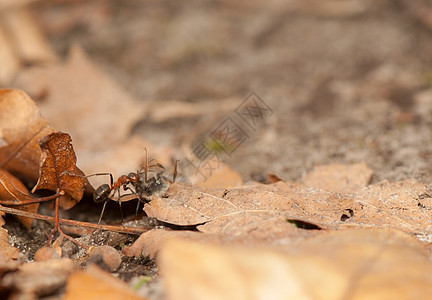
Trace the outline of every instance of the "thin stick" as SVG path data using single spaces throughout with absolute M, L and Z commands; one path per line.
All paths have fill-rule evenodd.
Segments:
M 60 191 L 60 192 L 53 195 L 44 197 L 36 198 L 29 200 L 19 200 L 19 202 L 14 201 L 10 200 L 1 200 L 1 204 L 4 205 L 8 205 L 13 206 L 13 205 L 17 206 L 30 204 L 43 202 L 52 200 L 64 195 L 65 193 L 64 191 Z
M 105 225 L 99 225 L 91 223 L 85 222 L 66 219 L 59 218 L 59 224 L 62 224 L 74 226 L 79 226 L 89 228 L 98 229 L 116 232 L 130 234 L 140 234 L 146 232 L 150 230 L 149 228 L 125 227 L 121 226 Z M 43 220 L 51 222 L 56 222 L 55 217 L 48 216 L 42 215 L 36 213 L 32 213 L 12 208 L 0 206 L 0 211 L 10 214 L 15 215 L 36 219 Z

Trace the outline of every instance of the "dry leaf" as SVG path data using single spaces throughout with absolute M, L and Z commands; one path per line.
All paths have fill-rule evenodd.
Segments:
M 361 163 L 357 164 L 353 164 L 348 166 L 340 164 L 318 166 L 314 168 L 314 170 L 308 173 L 304 179 L 304 184 L 308 186 L 342 194 L 355 192 L 368 185 L 373 172 L 365 163 Z
M 168 190 L 167 198 L 154 197 L 152 201 L 145 205 L 144 209 L 148 216 L 153 217 L 165 222 L 180 225 L 197 225 L 200 231 L 206 233 L 219 233 L 231 235 L 240 235 L 260 227 L 267 220 L 281 217 L 290 220 L 302 222 L 325 229 L 352 227 L 381 227 L 401 229 L 408 232 L 426 234 L 431 232 L 432 219 L 430 212 L 432 205 L 432 194 L 426 185 L 411 180 L 392 183 L 384 182 L 367 187 L 354 194 L 342 195 L 287 182 L 279 182 L 269 185 L 254 185 L 228 189 L 203 189 L 175 184 Z
M 30 196 L 28 191 L 24 184 L 17 178 L 8 172 L 0 169 L 0 205 L 11 205 L 7 202 L 12 202 L 18 204 L 24 201 L 30 201 L 34 199 L 34 198 Z M 17 209 L 33 213 L 37 212 L 39 205 L 39 203 L 18 206 Z M 17 216 L 17 218 L 20 222 L 24 224 L 27 229 L 30 229 L 34 219 L 23 217 Z
M 73 261 L 70 259 L 56 259 L 42 262 L 35 262 L 24 264 L 19 267 L 18 272 L 9 273 L 4 276 L 1 282 L 3 286 L 12 290 L 14 299 L 37 299 L 37 296 L 50 295 L 65 285 L 67 279 L 73 271 Z
M 23 63 L 47 63 L 54 62 L 58 59 L 55 53 L 51 48 L 50 45 L 38 25 L 38 24 L 28 8 L 24 7 L 19 7 L 19 8 L 4 10 L 1 14 L 0 26 L 4 27 L 8 33 L 8 37 L 14 49 Z
M 204 245 L 195 242 L 176 240 L 167 242 L 159 257 L 161 275 L 166 285 L 167 299 L 173 300 L 190 299 L 313 299 L 321 300 L 330 299 L 415 299 L 429 299 L 432 291 L 432 264 L 429 259 L 429 255 L 415 239 L 401 232 L 393 230 L 356 229 L 331 232 L 309 240 L 295 247 L 287 247 L 285 251 L 245 247 L 220 247 Z
M 144 233 L 134 242 L 132 246 L 128 247 L 124 250 L 124 254 L 128 256 L 133 256 L 138 258 L 149 256 L 154 259 L 157 254 L 166 242 L 172 239 L 180 239 L 184 240 L 197 241 L 203 244 L 218 245 L 248 245 L 251 247 L 273 246 L 275 248 L 284 248 L 288 246 L 292 246 L 297 244 L 303 240 L 325 232 L 321 230 L 306 230 L 302 229 L 282 218 L 275 218 L 262 221 L 259 227 L 239 235 L 205 234 L 194 231 L 171 231 L 160 229 L 155 229 Z
M 8 230 L 7 230 L 2 227 L 0 227 L 0 262 L 7 262 L 11 260 L 12 259 L 17 259 L 19 255 L 19 250 L 11 245 L 9 241 L 9 237 Z M 0 216 L 0 226 L 3 226 L 5 223 L 4 219 Z M 0 265 L 0 270 L 2 270 L 3 265 Z
M 270 183 L 275 183 L 280 181 L 284 181 L 281 177 L 276 174 L 272 173 L 267 173 L 267 182 Z
M 204 241 L 213 240 L 220 240 L 220 236 L 208 234 L 204 235 L 201 233 L 189 231 L 170 231 L 159 229 L 155 229 L 142 234 L 134 243 L 132 246 L 128 247 L 123 251 L 126 256 L 139 258 L 149 256 L 153 259 L 156 257 L 157 252 L 161 249 L 161 245 L 162 245 L 168 240 L 175 238 L 179 238 L 187 240 Z
M 65 300 L 88 299 L 88 300 L 97 299 L 111 300 L 118 299 L 145 299 L 140 297 L 134 292 L 124 283 L 107 272 L 102 270 L 94 265 L 89 265 L 85 271 L 77 271 L 70 277 L 67 285 L 66 294 L 64 298 Z
M 28 95 L 19 90 L 5 89 L 0 89 L 0 167 L 20 176 L 27 180 L 35 182 L 37 180 L 39 172 L 39 162 L 41 151 L 38 143 L 39 139 L 53 131 L 52 127 L 41 115 L 39 109 Z
M 7 85 L 10 82 L 17 72 L 20 66 L 20 62 L 17 56 L 15 55 L 13 47 L 10 45 L 8 37 L 4 30 L 0 25 L 0 45 L 3 45 L 0 48 L 0 65 L 2 66 L 0 69 L 0 85 L 3 86 Z
M 239 173 L 230 168 L 228 165 L 222 164 L 218 169 L 213 171 L 211 176 L 204 181 L 197 183 L 196 186 L 203 188 L 230 188 L 243 185 L 243 180 Z
M 397 230 L 389 229 L 356 229 L 354 230 L 334 231 L 310 240 L 305 241 L 298 249 L 306 255 L 316 255 L 334 264 L 347 282 L 344 292 L 352 299 L 429 299 L 432 291 L 432 280 L 430 255 L 419 241 L 409 235 Z
M 432 217 L 431 213 L 432 203 L 432 198 L 429 188 L 425 185 L 413 180 L 407 180 L 393 183 L 384 181 L 361 190 L 355 194 L 355 203 L 352 208 L 353 216 L 345 221 L 347 223 L 353 223 L 358 225 L 367 226 L 395 228 L 414 233 L 431 233 Z
M 261 250 L 226 248 L 213 247 L 185 241 L 171 241 L 166 244 L 159 257 L 160 268 L 165 284 L 167 299 L 171 300 L 188 299 L 208 299 L 212 300 L 221 299 L 301 299 L 310 299 L 305 292 L 297 275 L 298 271 L 295 264 L 284 254 Z M 341 279 L 328 268 L 325 276 L 315 283 L 315 289 L 324 282 L 336 288 L 334 296 L 338 296 L 336 290 Z M 320 263 L 319 267 L 327 267 Z
M 39 180 L 33 190 L 34 191 L 41 189 L 49 189 L 55 191 L 64 191 L 66 194 L 60 197 L 60 204 L 63 208 L 68 209 L 72 207 L 81 200 L 84 192 L 85 186 L 89 186 L 84 174 L 76 165 L 76 158 L 69 134 L 59 132 L 55 132 L 39 140 L 42 151 Z
M 260 227 L 261 223 L 271 219 L 280 217 L 314 223 L 318 226 L 325 228 L 329 226 L 339 226 L 341 216 L 344 214 L 346 208 L 351 208 L 353 204 L 353 198 L 343 196 L 320 190 L 309 188 L 296 184 L 285 182 L 279 182 L 273 185 L 254 185 L 228 189 L 203 189 L 174 184 L 168 191 L 167 198 L 154 197 L 150 203 L 145 205 L 144 209 L 148 216 L 170 223 L 180 225 L 191 225 L 204 224 L 197 228 L 204 233 L 218 233 L 238 235 Z
M 0 276 L 3 277 L 4 275 L 4 274 L 12 272 L 17 270 L 19 266 L 19 263 L 16 261 L 12 261 L 4 259 L 2 252 L 0 250 Z M 1 283 L 0 285 L 1 287 Z

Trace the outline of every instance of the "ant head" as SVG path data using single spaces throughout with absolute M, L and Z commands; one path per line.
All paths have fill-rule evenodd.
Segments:
M 137 182 L 139 179 L 139 172 L 136 173 L 132 173 L 132 172 L 128 174 L 128 176 L 131 182 Z

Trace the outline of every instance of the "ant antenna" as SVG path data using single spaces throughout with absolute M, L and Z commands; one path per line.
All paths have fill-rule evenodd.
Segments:
M 177 176 L 177 165 L 179 161 L 180 160 L 176 160 L 174 166 L 173 172 L 173 176 L 172 183 L 174 183 Z

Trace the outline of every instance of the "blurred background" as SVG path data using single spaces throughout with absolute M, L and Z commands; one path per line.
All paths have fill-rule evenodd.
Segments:
M 127 131 L 143 139 L 156 155 L 181 159 L 191 154 L 199 141 L 204 140 L 254 92 L 273 111 L 252 130 L 244 124 L 238 124 L 247 136 L 231 155 L 224 155 L 221 159 L 241 174 L 244 180 L 264 180 L 267 172 L 275 173 L 287 180 L 300 180 L 305 173 L 317 165 L 333 163 L 355 163 L 364 161 L 374 170 L 373 181 L 415 178 L 426 182 L 432 179 L 431 114 L 432 110 L 432 0 L 342 0 L 240 1 L 212 0 L 206 1 L 70 0 L 22 1 L 2 0 L 0 4 L 0 87 L 14 87 L 24 89 L 43 108 L 47 103 L 64 98 L 78 101 L 80 93 L 91 94 L 91 101 L 101 103 L 91 111 L 92 120 L 102 120 L 105 127 L 86 127 L 89 137 L 106 127 L 111 132 L 127 123 Z M 115 83 L 127 97 L 126 103 L 120 97 L 107 101 L 115 93 L 110 90 Z M 61 113 L 72 117 L 79 114 L 79 108 Z M 89 64 L 98 70 L 97 77 L 85 67 Z M 120 112 L 118 107 L 131 106 L 131 112 Z M 63 129 L 63 125 L 48 118 L 56 128 Z M 98 143 L 98 148 L 110 146 L 108 139 L 105 144 Z M 112 81 L 100 81 L 98 77 L 107 76 Z M 90 104 L 82 104 L 81 110 L 90 109 Z M 98 92 L 90 91 L 92 86 L 98 86 Z

